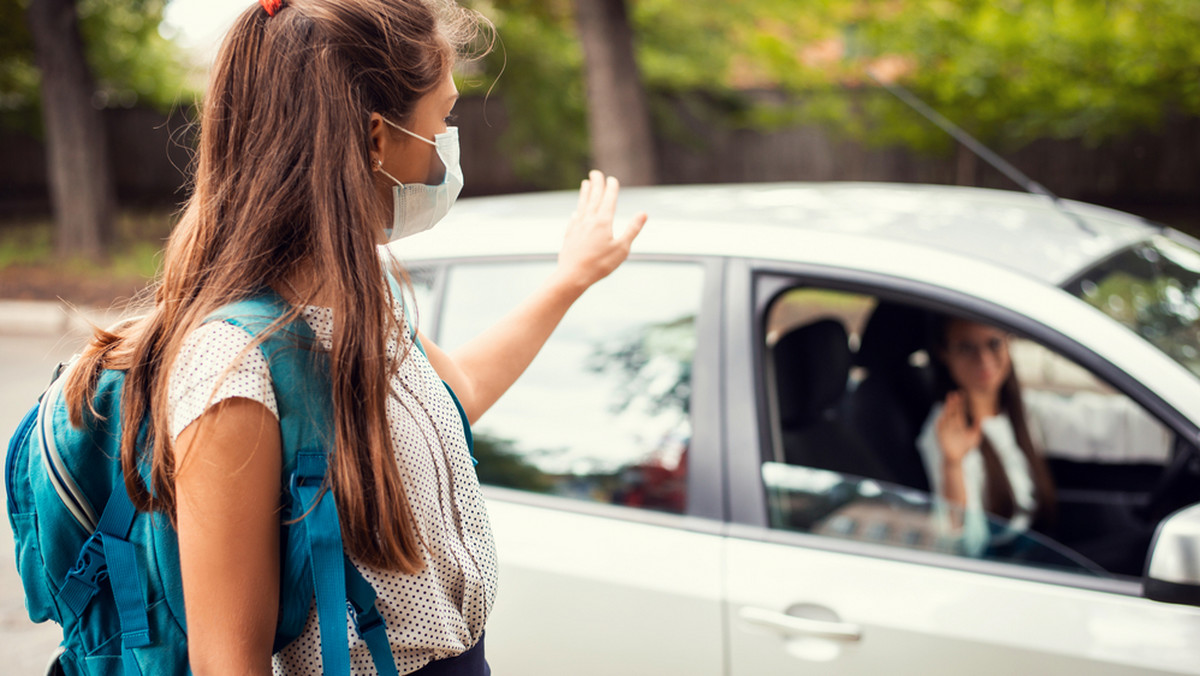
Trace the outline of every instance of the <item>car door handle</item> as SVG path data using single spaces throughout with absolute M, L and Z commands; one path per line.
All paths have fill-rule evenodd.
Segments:
M 862 631 L 859 625 L 851 623 L 809 619 L 754 607 L 743 607 L 739 613 L 741 619 L 750 624 L 783 632 L 788 635 L 795 635 L 815 637 L 847 642 L 856 642 L 862 640 Z

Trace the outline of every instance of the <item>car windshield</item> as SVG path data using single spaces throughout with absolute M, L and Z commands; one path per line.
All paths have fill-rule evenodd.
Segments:
M 1133 246 L 1095 266 L 1067 286 L 1067 290 L 1129 327 L 1195 374 L 1200 377 L 1200 280 L 1200 251 L 1163 236 L 1157 236 Z

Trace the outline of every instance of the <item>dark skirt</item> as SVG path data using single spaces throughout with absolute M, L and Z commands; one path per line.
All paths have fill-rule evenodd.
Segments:
M 484 639 L 482 635 L 476 645 L 465 652 L 454 657 L 434 661 L 412 673 L 408 676 L 490 676 L 491 672 L 484 655 Z

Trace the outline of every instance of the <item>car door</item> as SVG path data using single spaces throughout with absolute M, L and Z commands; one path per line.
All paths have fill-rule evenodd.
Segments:
M 478 474 L 486 492 L 499 563 L 499 591 L 487 628 L 488 659 L 496 673 L 535 675 L 634 673 L 696 675 L 724 673 L 721 583 L 722 522 L 716 372 L 719 270 L 710 260 L 633 258 L 582 296 L 521 378 L 473 427 Z M 451 261 L 428 287 L 440 289 L 441 303 L 422 313 L 441 347 L 452 352 L 519 304 L 554 270 L 552 259 Z
M 943 289 L 928 294 L 915 284 L 889 286 L 886 280 L 844 274 L 823 279 L 824 272 L 773 265 L 770 274 L 757 274 L 748 263 L 729 273 L 727 331 L 731 337 L 726 362 L 728 412 L 727 441 L 732 525 L 724 557 L 730 676 L 788 674 L 998 674 L 1035 673 L 1135 674 L 1200 673 L 1200 609 L 1148 601 L 1136 576 L 1110 573 L 1057 541 L 1034 534 L 1024 535 L 1016 555 L 964 556 L 935 537 L 937 510 L 928 489 L 891 483 L 865 468 L 799 465 L 778 454 L 780 416 L 765 356 L 772 329 L 768 308 L 788 288 L 806 286 L 818 290 L 805 304 L 831 294 L 835 297 L 819 310 L 800 304 L 806 325 L 832 320 L 849 326 L 850 343 L 867 340 L 853 325 L 866 311 L 861 298 L 911 301 L 925 307 L 960 308 L 983 320 L 994 308 Z M 815 438 L 831 445 L 838 436 L 830 431 Z M 997 312 L 997 325 L 1013 319 L 1010 313 Z M 826 416 L 839 416 L 845 407 L 830 406 Z

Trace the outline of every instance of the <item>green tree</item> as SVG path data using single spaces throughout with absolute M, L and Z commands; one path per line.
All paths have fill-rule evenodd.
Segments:
M 78 0 L 80 9 L 80 27 L 87 50 L 87 56 L 96 76 L 100 101 L 103 105 L 127 107 L 137 104 L 144 105 L 167 111 L 181 104 L 190 104 L 198 93 L 185 87 L 185 64 L 177 45 L 160 30 L 167 0 Z
M 1010 148 L 1041 137 L 1082 139 L 1094 143 L 1113 136 L 1155 126 L 1167 112 L 1200 115 L 1200 3 L 1188 0 L 1023 0 L 948 2 L 942 0 L 880 3 L 884 7 L 847 26 L 847 68 L 853 71 L 891 60 L 896 76 L 934 107 L 985 140 Z M 945 138 L 888 97 L 875 97 L 861 110 L 876 140 L 905 143 L 918 148 L 936 146 Z
M 542 187 L 566 188 L 577 182 L 588 168 L 589 145 L 586 130 L 585 94 L 582 73 L 582 51 L 574 33 L 573 14 L 570 0 L 495 0 L 471 3 L 496 25 L 498 42 L 481 64 L 480 79 L 489 96 L 496 95 L 504 106 L 509 122 L 500 143 L 516 173 Z
M 165 108 L 177 99 L 182 81 L 182 68 L 171 43 L 158 32 L 165 0 L 0 0 L 0 109 L 0 123 L 44 132 L 47 150 L 49 182 L 56 223 L 56 249 L 61 256 L 103 257 L 110 235 L 115 196 L 104 125 L 100 111 L 107 106 L 131 106 L 142 101 Z
M 517 173 L 543 187 L 571 187 L 599 154 L 589 142 L 589 106 L 605 104 L 586 92 L 584 55 L 578 31 L 577 4 L 571 0 L 476 0 L 472 5 L 495 23 L 500 42 L 484 62 L 484 77 L 504 103 L 511 123 L 502 141 Z M 682 92 L 725 91 L 724 72 L 732 54 L 731 27 L 746 23 L 760 4 L 784 6 L 780 1 L 748 0 L 736 5 L 718 0 L 698 0 L 687 5 L 664 0 L 629 0 L 627 17 L 638 71 L 632 74 L 627 64 L 615 77 L 642 90 L 655 131 L 671 126 L 671 112 L 663 105 L 664 97 Z M 591 110 L 592 127 L 604 125 L 603 131 L 620 134 L 627 118 L 645 114 L 627 109 L 615 115 Z M 616 144 L 618 153 L 653 156 L 652 141 L 643 138 L 628 146 Z
M 876 144 L 901 144 L 925 151 L 945 151 L 953 146 L 949 138 L 871 82 L 866 71 L 875 70 L 913 90 L 930 105 L 987 142 L 1010 149 L 1036 138 L 1081 138 L 1092 142 L 1156 125 L 1166 113 L 1200 115 L 1200 2 L 1191 0 L 814 0 L 801 4 L 791 0 L 695 0 L 687 4 L 666 0 L 627 0 L 638 66 L 653 116 L 655 135 L 672 137 L 678 104 L 689 101 L 727 125 L 762 129 L 815 121 L 835 132 Z M 543 185 L 565 187 L 587 164 L 587 138 L 581 50 L 574 36 L 573 9 L 569 0 L 495 0 L 477 6 L 495 21 L 504 46 L 487 60 L 487 76 L 495 78 L 506 59 L 507 67 L 494 86 L 509 110 L 513 127 L 507 139 L 520 171 Z M 769 90 L 787 94 L 772 105 L 752 103 L 746 91 Z
M 18 126 L 27 129 L 36 128 L 37 110 L 36 106 L 39 76 L 33 58 L 33 44 L 25 20 L 25 7 L 14 0 L 0 0 L 0 124 L 10 127 Z
M 40 86 L 46 143 L 49 186 L 57 226 L 55 248 L 60 256 L 83 256 L 93 259 L 100 259 L 111 236 L 115 197 L 105 126 L 100 112 L 94 104 L 95 87 L 92 72 L 85 58 L 74 0 L 32 0 L 26 15 L 41 76 Z
M 633 33 L 625 0 L 575 0 L 576 21 L 584 54 L 590 146 L 596 167 L 607 173 L 618 176 L 627 184 L 642 185 L 657 183 L 657 165 L 646 93 L 643 87 L 633 48 Z
M 196 93 L 184 87 L 185 66 L 175 43 L 159 31 L 166 0 L 80 0 L 76 3 L 79 28 L 88 65 L 95 81 L 96 103 L 108 107 L 148 105 L 166 112 L 181 102 L 190 103 Z M 36 132 L 40 131 L 40 73 L 35 61 L 33 41 L 26 20 L 26 12 L 33 0 L 0 0 L 0 125 Z

